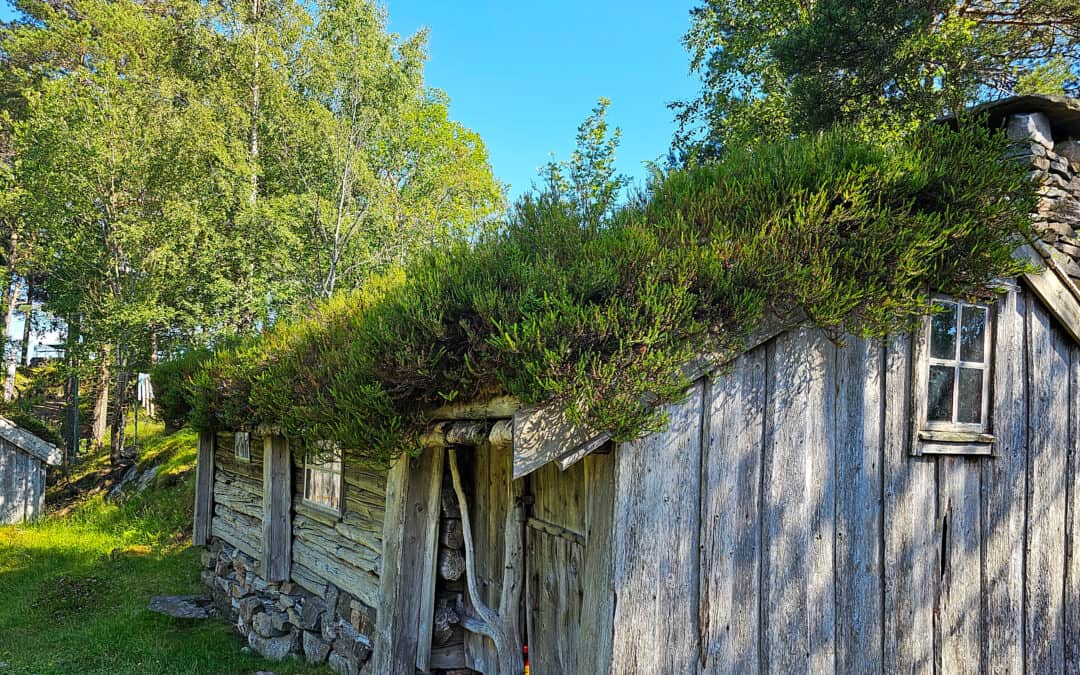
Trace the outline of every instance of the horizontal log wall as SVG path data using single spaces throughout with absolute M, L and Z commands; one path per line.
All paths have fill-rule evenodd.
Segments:
M 1080 671 L 1080 559 L 1076 557 L 1080 405 L 1080 349 L 1026 291 L 1003 299 L 997 320 L 992 408 L 997 455 L 983 458 L 910 456 L 910 338 L 897 338 L 886 344 L 851 338 L 840 348 L 815 331 L 792 331 L 738 358 L 730 372 L 696 384 L 687 401 L 672 408 L 668 431 L 617 448 L 614 548 L 614 673 L 769 673 L 773 672 L 912 673 L 1059 673 Z
M 386 472 L 361 467 L 346 458 L 344 465 L 344 513 L 340 515 L 303 503 L 303 446 L 296 442 L 293 454 L 293 540 L 292 545 L 293 579 L 313 593 L 323 595 L 328 582 L 355 596 L 372 609 L 378 606 L 379 576 L 382 560 L 382 543 L 386 496 Z
M 211 524 L 211 535 L 222 539 L 258 561 L 262 554 L 263 483 L 262 474 L 263 439 L 252 434 L 250 441 L 250 463 L 236 459 L 234 433 L 216 433 L 214 459 L 213 513 Z

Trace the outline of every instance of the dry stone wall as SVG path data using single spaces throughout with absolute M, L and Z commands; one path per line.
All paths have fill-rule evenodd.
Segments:
M 1018 143 L 1011 154 L 1018 159 L 1029 162 L 1034 170 L 1032 175 L 1040 184 L 1035 216 L 1036 226 L 1043 240 L 1053 248 L 1055 260 L 1074 282 L 1080 282 L 1080 140 L 1059 134 L 1055 137 L 1050 120 L 1042 112 L 1010 116 L 1007 131 L 1010 139 Z
M 299 656 L 313 664 L 328 664 L 334 671 L 343 675 L 358 675 L 371 672 L 372 643 L 370 637 L 374 632 L 374 616 L 359 599 L 331 584 L 327 585 L 320 596 L 293 582 L 269 583 L 259 575 L 259 566 L 253 557 L 217 538 L 202 554 L 202 580 L 210 590 L 216 608 L 235 625 L 252 650 L 269 659 L 281 660 L 291 655 Z

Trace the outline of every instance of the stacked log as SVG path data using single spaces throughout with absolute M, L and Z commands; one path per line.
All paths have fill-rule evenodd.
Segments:
M 434 648 L 443 648 L 464 643 L 464 633 L 460 626 L 459 608 L 463 606 L 465 590 L 464 585 L 465 566 L 463 533 L 457 500 L 451 484 L 449 472 L 445 472 L 440 505 L 438 572 L 432 642 Z

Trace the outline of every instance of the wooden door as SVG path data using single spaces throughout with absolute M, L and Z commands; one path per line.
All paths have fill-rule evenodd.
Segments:
M 526 599 L 527 641 L 532 675 L 574 675 L 578 673 L 579 648 L 589 649 L 589 645 L 580 645 L 584 583 L 586 499 L 585 465 L 582 461 L 564 473 L 554 464 L 549 464 L 530 476 L 529 486 L 534 502 L 528 522 L 526 538 Z

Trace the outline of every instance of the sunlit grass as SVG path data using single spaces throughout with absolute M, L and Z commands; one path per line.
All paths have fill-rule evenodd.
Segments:
M 189 546 L 196 435 L 186 430 L 166 437 L 161 428 L 139 422 L 142 463 L 161 467 L 150 489 L 119 504 L 107 502 L 100 493 L 78 504 L 63 516 L 51 515 L 33 525 L 0 527 L 0 663 L 0 673 L 50 674 L 55 673 L 249 673 L 267 669 L 279 673 L 323 673 L 296 661 L 273 664 L 241 651 L 243 643 L 230 626 L 220 620 L 193 621 L 174 619 L 149 612 L 145 607 L 153 594 L 201 594 L 199 551 Z M 87 457 L 73 472 L 71 480 L 107 466 L 107 455 Z

